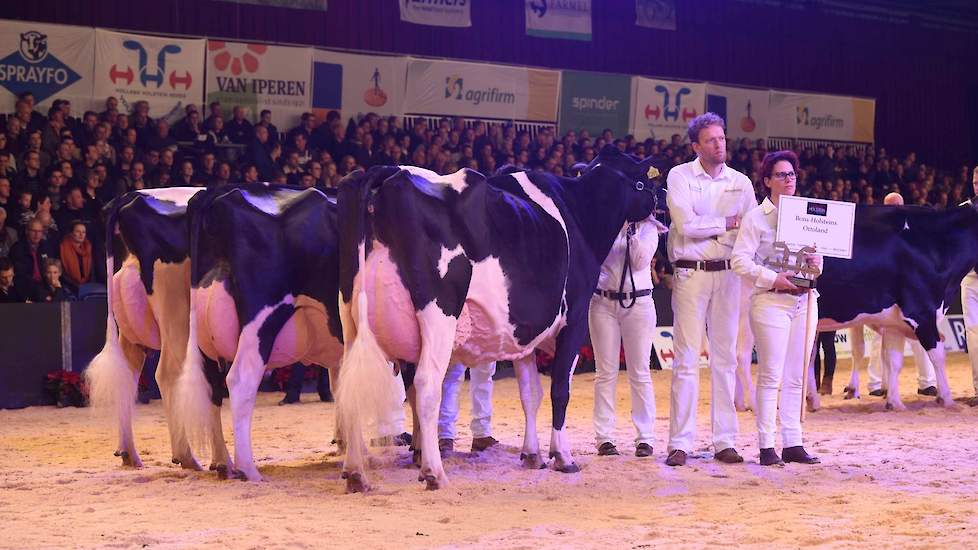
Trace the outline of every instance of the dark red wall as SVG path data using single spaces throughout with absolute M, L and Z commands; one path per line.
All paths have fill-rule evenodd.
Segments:
M 915 150 L 926 160 L 940 164 L 975 162 L 978 150 L 978 35 L 922 28 L 915 24 L 896 25 L 823 13 L 816 8 L 777 8 L 729 0 L 678 0 L 678 31 L 658 31 L 634 26 L 634 0 L 595 0 L 592 43 L 526 37 L 522 0 L 472 0 L 472 29 L 456 29 L 419 26 L 400 22 L 397 0 L 329 0 L 327 13 L 245 5 L 208 0 L 146 1 L 142 0 L 20 0 L 0 4 L 0 17 L 161 33 L 210 36 L 491 61 L 545 67 L 598 70 L 797 90 L 877 97 L 877 141 L 897 153 Z

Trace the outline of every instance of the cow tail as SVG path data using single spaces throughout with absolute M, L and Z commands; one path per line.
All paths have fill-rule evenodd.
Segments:
M 119 331 L 114 314 L 113 305 L 116 300 L 113 287 L 114 267 L 113 243 L 118 211 L 122 203 L 121 198 L 117 204 L 114 200 L 106 209 L 106 274 L 107 314 L 105 343 L 102 349 L 91 361 L 84 372 L 84 376 L 89 393 L 89 401 L 95 414 L 113 415 L 118 422 L 121 433 L 131 429 L 139 377 L 142 365 L 130 366 L 128 360 L 122 350 Z M 125 438 L 124 434 L 120 433 L 121 438 Z

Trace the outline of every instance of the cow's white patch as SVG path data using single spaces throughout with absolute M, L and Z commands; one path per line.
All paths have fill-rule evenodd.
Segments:
M 311 193 L 315 193 L 326 197 L 322 192 L 314 188 L 310 188 L 302 191 L 291 191 L 285 190 L 279 191 L 269 194 L 256 194 L 243 189 L 236 189 L 250 205 L 263 212 L 270 215 L 278 215 L 296 201 L 306 196 Z
M 452 249 L 448 249 L 443 246 L 441 252 L 438 265 L 439 274 L 441 278 L 445 277 L 447 273 L 449 263 L 457 256 L 462 255 L 462 249 L 461 244 Z
M 905 230 L 907 230 L 911 229 L 909 227 L 908 221 L 905 220 L 904 226 L 903 229 Z
M 569 239 L 567 239 L 567 227 L 559 210 L 553 200 L 541 191 L 527 176 L 525 172 L 518 172 L 511 175 L 520 185 L 531 201 L 539 205 L 546 212 L 560 224 L 564 231 L 566 240 L 568 240 L 568 253 L 569 251 Z
M 433 183 L 437 183 L 451 188 L 460 194 L 467 186 L 466 179 L 466 169 L 461 169 L 452 174 L 444 175 L 440 175 L 432 171 L 420 167 L 403 165 L 398 167 L 405 170 L 413 175 L 420 176 Z
M 185 209 L 193 196 L 205 189 L 200 187 L 173 187 L 169 188 L 164 188 L 140 190 L 139 193 L 148 197 L 151 197 L 160 201 L 165 201 L 171 203 L 175 206 Z M 155 211 L 165 215 L 169 213 L 169 209 L 161 209 L 161 205 L 152 201 L 148 201 Z

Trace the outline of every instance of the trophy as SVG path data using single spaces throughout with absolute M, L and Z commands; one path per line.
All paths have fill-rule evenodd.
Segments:
M 816 248 L 805 246 L 793 253 L 783 241 L 777 241 L 773 245 L 776 255 L 767 259 L 765 263 L 777 272 L 794 271 L 796 275 L 787 278 L 797 287 L 805 289 L 814 289 L 816 285 L 816 279 L 818 275 L 818 268 L 808 265 L 805 258 L 806 254 L 816 254 Z

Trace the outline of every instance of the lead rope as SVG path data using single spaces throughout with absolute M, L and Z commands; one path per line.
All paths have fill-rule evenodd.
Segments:
M 625 309 L 629 309 L 634 306 L 637 301 L 636 290 L 634 280 L 634 274 L 631 266 L 630 255 L 630 241 L 636 230 L 634 223 L 629 223 L 626 232 L 626 249 L 623 264 L 622 271 L 618 293 L 618 297 L 619 305 Z M 624 294 L 626 271 L 628 274 L 631 282 L 632 292 L 631 302 L 625 306 Z

